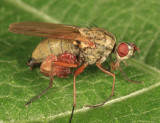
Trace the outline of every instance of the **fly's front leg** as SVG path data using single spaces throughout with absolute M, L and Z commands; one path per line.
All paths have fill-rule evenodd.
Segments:
M 111 72 L 106 70 L 101 64 L 97 62 L 96 64 L 99 69 L 103 71 L 103 72 L 112 76 L 113 77 L 113 81 L 111 94 L 109 98 L 108 98 L 102 103 L 95 105 L 86 105 L 86 107 L 97 107 L 102 106 L 108 101 L 109 101 L 114 94 L 114 90 L 115 80 L 115 74 L 114 74 Z
M 120 63 L 119 66 L 118 66 L 125 79 L 129 81 L 130 82 L 140 84 L 138 83 L 142 83 L 142 81 L 138 81 L 130 80 L 125 74 L 121 68 Z

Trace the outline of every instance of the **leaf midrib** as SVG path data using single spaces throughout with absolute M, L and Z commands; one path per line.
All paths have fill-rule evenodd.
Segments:
M 103 107 L 106 106 L 119 102 L 129 99 L 133 97 L 138 96 L 149 91 L 151 91 L 151 90 L 156 88 L 160 86 L 160 82 L 157 83 L 146 88 L 144 88 L 140 90 L 134 92 L 124 96 L 111 100 L 105 103 Z M 46 118 L 49 120 L 53 120 L 59 117 L 63 117 L 71 114 L 71 111 L 65 111 L 67 112 L 60 113 L 53 116 L 50 116 Z M 83 108 L 75 110 L 74 113 L 74 114 L 88 111 L 92 109 L 93 108 L 84 107 Z M 33 121 L 39 121 L 43 119 L 38 119 L 40 118 L 32 120 Z M 19 119 L 18 122 L 20 122 Z
M 110 105 L 115 103 L 120 102 L 127 99 L 140 95 L 153 89 L 160 86 L 160 82 L 159 82 L 155 84 L 146 88 L 144 88 L 140 90 L 134 92 L 124 96 L 111 100 L 105 103 L 104 106 Z M 61 116 L 62 117 L 68 115 L 72 114 L 71 113 L 71 111 L 67 111 L 67 112 L 62 113 L 52 116 L 48 117 L 48 118 L 53 120 L 54 119 Z M 86 112 L 87 111 L 93 108 L 83 107 L 83 108 L 75 110 L 74 113 Z

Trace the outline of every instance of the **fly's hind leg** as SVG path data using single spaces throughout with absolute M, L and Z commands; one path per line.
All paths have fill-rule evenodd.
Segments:
M 52 87 L 53 79 L 53 63 L 52 61 L 51 68 L 50 81 L 49 86 L 43 91 L 39 94 L 33 98 L 28 102 L 24 105 L 27 106 L 35 100 L 39 98 L 40 97 Z
M 51 67 L 50 80 L 49 86 L 43 91 L 39 94 L 33 98 L 28 102 L 24 105 L 27 106 L 32 102 L 40 97 L 52 87 L 52 82 L 53 84 L 52 80 L 53 82 L 53 65 L 57 65 L 65 67 L 77 67 L 78 65 L 73 63 L 69 63 L 58 61 L 52 61 L 51 63 Z
M 95 105 L 86 105 L 86 107 L 93 107 L 91 108 L 95 107 L 99 107 L 102 106 L 108 101 L 109 101 L 114 94 L 114 90 L 115 80 L 115 74 L 114 74 L 111 72 L 106 70 L 101 64 L 97 62 L 96 64 L 99 69 L 103 71 L 103 72 L 112 76 L 113 77 L 113 81 L 111 94 L 105 101 L 99 104 Z

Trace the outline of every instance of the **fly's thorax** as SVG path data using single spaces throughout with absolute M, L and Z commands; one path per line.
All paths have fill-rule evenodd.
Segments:
M 74 45 L 73 46 L 73 41 L 69 40 L 57 39 L 52 38 L 48 38 L 44 40 L 39 43 L 35 49 L 32 54 L 32 58 L 36 60 L 43 61 L 47 58 L 46 57 L 50 55 L 50 54 L 54 54 L 55 56 L 59 56 L 61 54 L 66 53 L 64 52 L 74 54 L 75 56 L 79 55 L 79 50 L 78 46 Z
M 92 29 L 84 28 L 80 28 L 80 32 L 82 36 L 92 39 L 90 40 L 95 43 L 96 47 L 96 48 L 85 47 L 81 49 L 80 56 L 83 60 L 89 64 L 93 64 L 102 58 L 106 57 L 107 58 L 111 53 L 114 47 L 116 40 L 115 36 L 109 32 L 103 29 L 99 28 L 90 28 Z

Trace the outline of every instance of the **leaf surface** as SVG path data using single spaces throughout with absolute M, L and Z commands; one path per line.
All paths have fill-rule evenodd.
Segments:
M 160 2 L 157 0 L 141 0 L 137 1 L 133 0 L 106 0 L 82 1 L 58 0 L 43 1 L 37 0 L 32 1 L 18 0 L 2 0 L 0 6 L 0 56 L 0 121 L 13 122 L 35 122 L 39 121 L 60 123 L 64 122 L 68 122 L 72 108 L 73 92 L 73 75 L 66 79 L 60 78 L 56 78 L 52 88 L 43 96 L 34 102 L 26 108 L 24 105 L 28 100 L 38 94 L 48 86 L 49 82 L 49 78 L 42 75 L 38 68 L 31 72 L 26 65 L 28 60 L 31 56 L 33 50 L 42 38 L 19 35 L 13 34 L 8 31 L 8 25 L 14 22 L 31 21 L 49 22 L 81 26 L 85 24 L 93 24 L 106 29 L 113 33 L 117 38 L 117 42 L 132 42 L 141 48 L 141 54 L 136 54 L 136 58 L 128 61 L 128 66 L 123 65 L 123 69 L 129 78 L 136 80 L 143 81 L 143 84 L 134 84 L 126 82 L 120 71 L 116 71 L 115 93 L 113 98 L 102 107 L 92 109 L 84 107 L 85 104 L 95 104 L 103 102 L 110 95 L 113 78 L 105 74 L 93 65 L 88 67 L 83 73 L 78 76 L 76 81 L 77 93 L 77 104 L 74 117 L 73 118 L 73 122 L 88 123 L 125 122 L 156 122 L 160 121 L 159 99 L 160 83 L 160 52 L 159 48 L 160 44 L 160 18 L 159 14 L 160 8 Z M 108 67 L 106 62 L 104 66 Z

